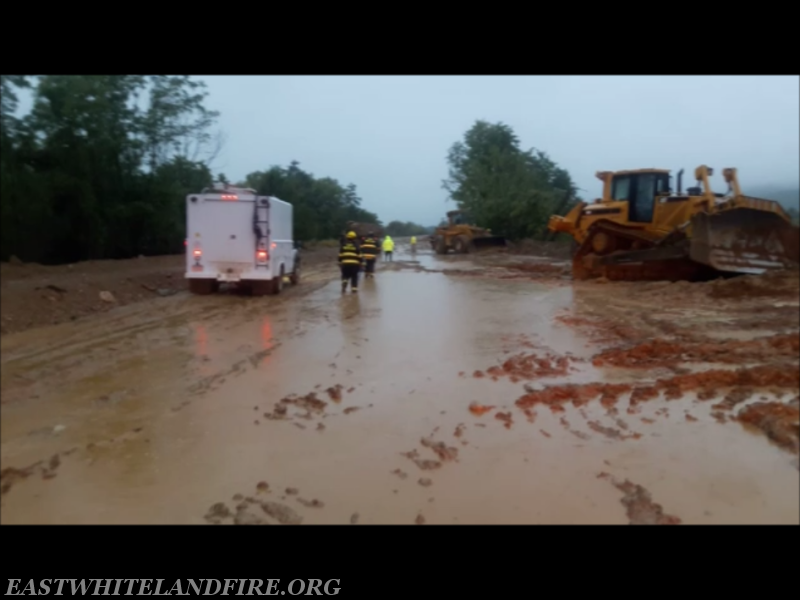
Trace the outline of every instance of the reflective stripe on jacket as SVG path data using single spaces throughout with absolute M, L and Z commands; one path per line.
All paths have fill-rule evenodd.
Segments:
M 375 259 L 378 253 L 378 249 L 376 241 L 372 238 L 367 237 L 361 245 L 361 249 L 364 259 L 369 260 Z
M 338 261 L 340 265 L 351 264 L 361 265 L 362 260 L 362 254 L 359 246 L 357 243 L 346 241 L 340 247 L 340 252 L 338 257 Z

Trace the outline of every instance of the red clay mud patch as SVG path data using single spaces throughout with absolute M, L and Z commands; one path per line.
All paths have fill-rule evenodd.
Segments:
M 711 406 L 712 410 L 732 410 L 738 405 L 748 400 L 755 392 L 752 388 L 744 387 L 732 389 L 724 398 L 722 401 Z
M 419 458 L 419 452 L 415 449 L 410 451 L 401 453 L 401 455 L 415 463 L 417 467 L 423 470 L 434 470 L 441 467 L 441 462 L 433 460 L 423 459 Z
M 443 442 L 439 442 L 435 441 L 430 438 L 422 438 L 420 442 L 422 446 L 428 448 L 434 452 L 440 460 L 444 462 L 457 460 L 458 454 L 458 449 L 454 447 L 449 447 Z
M 605 350 L 594 357 L 592 362 L 596 366 L 611 366 L 629 368 L 643 368 L 666 367 L 688 362 L 694 363 L 705 362 L 710 363 L 743 364 L 749 362 L 769 362 L 779 359 L 795 359 L 800 353 L 800 333 L 782 334 L 750 340 L 728 340 L 717 342 L 684 342 L 656 339 L 641 343 L 629 348 Z
M 661 505 L 653 502 L 650 493 L 644 488 L 627 480 L 620 482 L 607 473 L 598 474 L 599 478 L 607 479 L 624 494 L 621 502 L 626 509 L 626 514 L 631 525 L 674 525 L 682 523 L 681 519 L 672 515 L 665 514 Z
M 800 372 L 795 364 L 782 364 L 780 365 L 763 365 L 733 370 L 714 369 L 701 372 L 675 376 L 669 379 L 658 380 L 657 386 L 664 389 L 675 388 L 681 393 L 691 390 L 728 387 L 787 388 L 800 388 Z
M 0 472 L 0 495 L 5 495 L 17 484 L 34 475 L 40 475 L 43 480 L 49 480 L 57 477 L 57 471 L 61 464 L 61 455 L 67 456 L 73 453 L 75 448 L 66 452 L 53 454 L 46 464 L 44 461 L 38 461 L 24 468 L 17 468 L 11 467 L 3 468 Z
M 343 386 L 339 384 L 336 385 L 328 388 L 327 387 L 326 391 L 329 397 L 333 402 L 337 403 L 341 402 L 342 398 L 342 394 Z
M 625 434 L 617 429 L 603 426 L 597 421 L 589 421 L 587 424 L 592 430 L 610 439 L 620 440 L 639 439 L 643 436 L 639 433 Z
M 549 353 L 543 356 L 532 353 L 528 354 L 522 353 L 508 358 L 502 365 L 489 367 L 485 372 L 494 378 L 509 377 L 514 381 L 521 380 L 532 380 L 537 378 L 566 376 L 570 370 L 571 364 L 580 360 L 570 356 L 559 356 Z
M 510 429 L 513 424 L 513 418 L 511 412 L 497 412 L 495 415 L 495 419 L 499 420 L 503 423 L 505 428 Z
M 741 409 L 736 417 L 738 421 L 758 428 L 771 440 L 782 448 L 795 454 L 800 453 L 800 412 L 797 400 L 786 404 L 778 402 L 756 402 Z
M 317 398 L 316 393 L 312 392 L 304 396 L 298 397 L 292 394 L 280 400 L 271 413 L 264 413 L 264 417 L 271 420 L 281 420 L 287 418 L 288 408 L 290 405 L 306 411 L 305 418 L 311 418 L 311 413 L 323 413 L 328 404 Z
M 632 409 L 638 404 L 658 397 L 659 391 L 663 390 L 665 399 L 676 399 L 691 391 L 702 389 L 743 387 L 748 388 L 784 388 L 795 389 L 800 387 L 800 374 L 795 365 L 763 365 L 733 370 L 717 369 L 660 379 L 653 386 L 637 386 L 631 395 L 630 405 Z M 548 406 L 553 412 L 562 412 L 564 404 L 571 403 L 578 408 L 600 396 L 602 405 L 608 408 L 614 406 L 622 394 L 632 390 L 632 386 L 624 384 L 587 383 L 589 384 L 567 384 L 529 391 L 515 402 L 516 406 L 524 410 L 540 405 Z
M 538 405 L 544 405 L 555 411 L 563 411 L 563 405 L 569 402 L 578 407 L 583 405 L 600 396 L 604 406 L 611 406 L 618 401 L 620 395 L 630 390 L 632 386 L 625 384 L 614 384 L 590 383 L 588 384 L 568 384 L 557 386 L 548 386 L 541 390 L 530 391 L 518 399 L 515 404 L 523 410 L 532 408 Z
M 496 407 L 492 405 L 481 405 L 476 402 L 474 402 L 469 405 L 469 410 L 473 415 L 477 416 L 481 416 L 488 412 L 489 412 Z
M 658 398 L 660 392 L 655 387 L 649 386 L 642 386 L 634 388 L 629 401 L 630 406 L 635 406 L 636 404 Z

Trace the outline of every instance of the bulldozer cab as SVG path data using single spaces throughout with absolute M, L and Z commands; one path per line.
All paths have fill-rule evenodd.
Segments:
M 605 202 L 618 201 L 624 201 L 629 203 L 629 221 L 636 223 L 649 223 L 653 221 L 655 204 L 657 196 L 665 196 L 670 194 L 670 172 L 665 170 L 648 169 L 644 170 L 597 173 L 598 178 L 604 181 L 604 198 Z
M 470 218 L 468 214 L 462 211 L 456 210 L 447 212 L 448 223 L 450 226 L 459 225 L 470 225 Z

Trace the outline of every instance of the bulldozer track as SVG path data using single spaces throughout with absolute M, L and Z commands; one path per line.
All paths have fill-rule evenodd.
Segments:
M 663 237 L 659 234 L 603 220 L 595 223 L 590 227 L 587 237 L 577 250 L 573 257 L 573 275 L 576 280 L 603 277 L 609 280 L 625 280 L 696 279 L 705 275 L 706 268 L 691 261 L 688 257 L 688 249 L 672 243 L 658 248 L 658 243 Z M 594 252 L 593 240 L 599 233 L 610 234 L 609 252 L 601 254 Z

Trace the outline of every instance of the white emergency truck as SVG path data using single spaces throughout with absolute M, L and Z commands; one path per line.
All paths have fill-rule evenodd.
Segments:
M 230 283 L 249 288 L 254 295 L 277 294 L 282 291 L 285 277 L 295 284 L 299 282 L 300 268 L 298 252 L 293 239 L 293 206 L 277 198 L 257 195 L 256 190 L 217 184 L 212 188 L 206 188 L 200 193 L 187 196 L 186 276 L 191 293 L 208 294 L 217 290 L 220 283 Z

